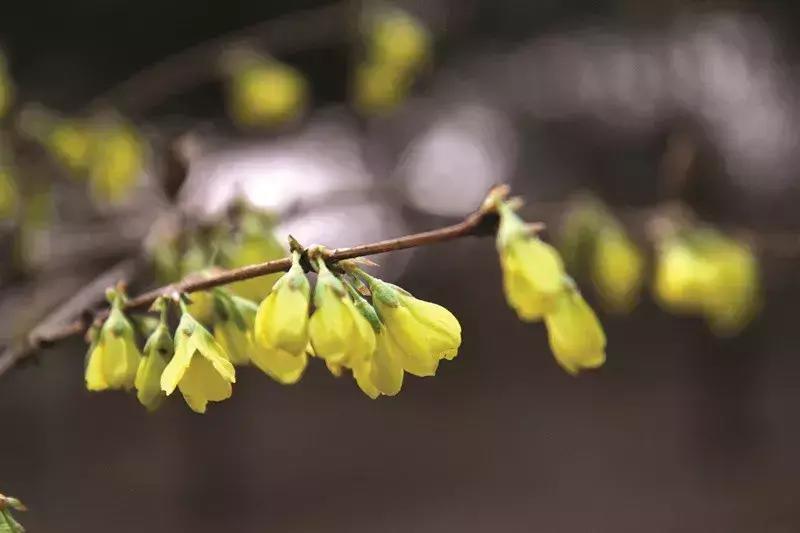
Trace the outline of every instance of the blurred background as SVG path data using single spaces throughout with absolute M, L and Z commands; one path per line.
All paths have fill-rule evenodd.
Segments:
M 0 115 L 0 339 L 5 365 L 31 332 L 48 332 L 102 302 L 104 288 L 124 278 L 133 294 L 213 265 L 234 266 L 281 256 L 285 235 L 333 247 L 370 242 L 454 223 L 477 207 L 492 184 L 506 182 L 526 200 L 525 218 L 547 222 L 546 238 L 569 241 L 570 198 L 589 192 L 642 253 L 641 296 L 621 313 L 604 302 L 591 275 L 576 277 L 606 327 L 609 360 L 602 369 L 572 378 L 554 363 L 542 325 L 521 323 L 504 301 L 497 257 L 492 239 L 469 239 L 377 257 L 377 274 L 453 311 L 464 327 L 462 351 L 433 378 L 407 380 L 399 397 L 368 400 L 347 377 L 336 379 L 316 360 L 296 386 L 280 386 L 253 367 L 241 370 L 232 398 L 198 417 L 177 398 L 150 415 L 128 394 L 86 392 L 83 380 L 84 342 L 75 337 L 26 360 L 0 377 L 0 491 L 21 498 L 31 510 L 16 517 L 32 532 L 147 531 L 649 531 L 790 532 L 800 530 L 799 342 L 793 309 L 798 297 L 800 118 L 797 35 L 800 7 L 791 1 L 602 1 L 423 0 L 392 3 L 291 1 L 168 2 L 119 0 L 58 2 L 31 0 L 0 9 Z M 650 289 L 666 237 L 699 226 L 733 236 L 758 258 L 762 308 L 723 335 L 698 313 L 677 313 Z M 254 283 L 241 294 L 263 294 L 264 287 Z

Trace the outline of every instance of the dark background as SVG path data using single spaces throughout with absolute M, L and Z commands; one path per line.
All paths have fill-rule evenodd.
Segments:
M 626 531 L 789 532 L 800 530 L 800 448 L 796 261 L 765 256 L 766 308 L 751 328 L 735 339 L 717 340 L 699 319 L 671 317 L 646 298 L 630 317 L 601 316 L 609 339 L 607 364 L 601 370 L 573 378 L 560 371 L 550 355 L 543 326 L 519 323 L 503 301 L 496 256 L 491 240 L 469 239 L 417 251 L 389 276 L 419 297 L 448 306 L 462 321 L 465 338 L 459 356 L 427 380 L 408 378 L 399 397 L 369 401 L 346 377 L 336 381 L 317 361 L 298 385 L 282 387 L 252 368 L 239 373 L 233 398 L 197 417 L 176 400 L 151 416 L 125 394 L 88 394 L 83 387 L 83 345 L 77 339 L 45 352 L 37 365 L 14 370 L 0 381 L 0 490 L 23 499 L 31 510 L 18 518 L 31 532 L 146 531 Z M 343 110 L 351 42 L 336 38 L 280 56 L 309 76 L 315 104 L 308 120 L 326 116 L 351 131 L 375 183 L 400 180 L 404 149 L 459 98 L 480 103 L 506 117 L 516 146 L 506 178 L 518 193 L 533 199 L 560 199 L 577 188 L 589 186 L 617 206 L 650 205 L 663 198 L 658 166 L 670 134 L 689 131 L 702 148 L 683 195 L 702 215 L 715 222 L 791 232 L 797 220 L 794 131 L 779 134 L 783 148 L 757 150 L 759 159 L 725 144 L 727 128 L 770 142 L 772 129 L 743 115 L 771 97 L 783 118 L 797 114 L 795 31 L 800 15 L 794 2 L 474 2 L 412 2 L 409 7 L 436 28 L 436 64 L 417 88 L 414 99 L 391 119 L 363 122 Z M 263 20 L 321 6 L 322 2 L 40 1 L 8 4 L 0 10 L 0 36 L 22 95 L 64 112 L 76 112 L 138 71 L 174 53 Z M 225 129 L 221 85 L 213 80 L 141 109 L 134 94 L 124 94 L 118 106 L 152 131 L 208 123 L 224 146 L 245 141 Z M 700 43 L 686 53 L 698 58 L 689 80 L 701 91 L 651 97 L 647 91 L 684 79 L 666 76 L 658 84 L 626 90 L 629 72 L 601 68 L 605 98 L 581 100 L 571 69 L 584 64 L 613 65 L 614 53 L 638 52 L 655 60 L 636 64 L 632 80 L 641 79 L 643 64 L 669 71 L 668 51 L 688 42 Z M 403 224 L 378 228 L 376 238 L 438 226 L 454 214 L 419 205 L 412 195 L 371 200 Z M 707 52 L 701 34 L 743 54 L 745 67 L 711 70 L 728 56 Z M 723 92 L 741 82 L 768 83 L 769 91 Z M 454 182 L 445 180 L 433 191 L 447 201 Z M 548 46 L 559 39 L 573 39 L 570 49 Z M 338 246 L 359 238 L 343 231 Z M 302 136 L 305 125 L 285 135 Z M 380 260 L 388 270 L 392 256 Z

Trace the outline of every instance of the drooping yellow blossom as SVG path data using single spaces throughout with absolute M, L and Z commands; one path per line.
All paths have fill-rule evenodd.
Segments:
M 453 359 L 457 354 L 461 341 L 461 326 L 453 314 L 442 306 L 414 298 L 411 294 L 404 290 L 360 272 L 369 285 L 373 298 L 373 302 L 381 322 L 385 325 L 388 335 L 399 349 L 400 357 L 404 370 L 414 375 L 422 377 L 435 375 L 440 359 Z
M 421 22 L 407 13 L 399 10 L 384 10 L 372 18 L 372 23 L 367 30 L 367 40 L 366 44 L 369 60 L 373 63 L 386 65 L 401 71 L 407 71 L 416 69 L 426 61 L 430 53 L 431 45 L 431 35 Z
M 89 170 L 90 189 L 93 197 L 96 201 L 104 203 L 117 203 L 125 199 L 138 182 L 144 170 L 145 158 L 145 147 L 144 142 L 136 131 L 129 125 L 121 121 L 111 121 L 97 126 L 93 133 L 92 149 Z
M 162 321 L 148 339 L 143 350 L 143 356 L 139 364 L 135 379 L 135 385 L 137 392 L 137 398 L 142 405 L 146 407 L 148 411 L 156 411 L 167 397 L 161 387 L 161 377 L 174 351 L 174 344 L 166 323 Z
M 755 255 L 747 245 L 708 228 L 699 228 L 666 239 L 659 247 L 657 267 L 654 287 L 659 303 L 669 311 L 691 313 L 704 316 L 715 333 L 722 336 L 734 335 L 746 326 L 756 314 L 761 303 L 759 266 Z
M 190 314 L 203 324 L 208 325 L 213 322 L 214 314 L 214 298 L 212 294 L 206 291 L 193 292 L 189 297 L 188 310 Z
M 497 247 L 503 272 L 504 291 L 509 305 L 514 308 L 521 320 L 535 321 L 554 308 L 556 299 L 562 293 L 564 270 L 563 263 L 557 251 L 550 245 L 537 238 L 507 204 L 501 202 L 498 206 L 500 223 L 497 235 Z
M 620 227 L 610 227 L 599 233 L 594 248 L 591 273 L 592 279 L 603 302 L 611 311 L 620 312 L 628 312 L 635 306 L 638 301 L 644 276 L 644 258 L 642 253 Z
M 310 295 L 310 286 L 300 263 L 300 253 L 292 252 L 293 261 L 290 270 L 275 283 L 270 294 L 259 305 L 255 320 L 255 347 L 250 359 L 260 369 L 281 383 L 290 384 L 299 380 L 307 364 L 306 348 L 309 343 L 309 322 L 308 315 Z
M 724 336 L 735 335 L 748 325 L 756 314 L 761 304 L 760 285 L 760 275 L 758 261 L 750 247 L 743 243 L 728 239 L 721 239 L 708 253 L 708 260 L 715 270 L 715 275 L 707 288 L 704 303 L 704 311 L 710 327 L 717 335 Z
M 20 205 L 20 194 L 15 180 L 9 169 L 0 167 L 0 221 L 13 218 L 18 212 Z
M 239 125 L 247 127 L 262 126 L 269 126 L 287 122 L 298 117 L 305 107 L 307 96 L 306 81 L 296 69 L 274 60 L 267 60 L 253 56 L 249 56 L 234 67 L 229 87 L 230 110 L 232 117 Z
M 232 393 L 232 384 L 236 381 L 234 368 L 223 349 L 206 329 L 185 310 L 176 332 L 175 353 L 161 376 L 161 388 L 169 396 L 178 387 L 186 402 L 192 410 L 198 413 L 205 413 L 208 402 L 217 402 L 229 398 Z
M 353 85 L 353 93 L 354 105 L 359 111 L 369 114 L 385 114 L 395 109 L 404 101 L 408 94 L 411 82 L 408 76 L 389 65 L 377 63 L 367 63 L 358 66 L 356 70 Z
M 258 306 L 249 300 L 235 296 L 231 296 L 219 291 L 215 296 L 215 306 L 217 318 L 214 325 L 214 337 L 224 349 L 230 360 L 234 365 L 241 366 L 250 364 L 250 355 L 254 350 L 253 330 Z
M 699 312 L 702 308 L 705 297 L 705 289 L 710 286 L 716 273 L 713 265 L 704 257 L 700 248 L 692 244 L 686 239 L 680 236 L 668 237 L 657 246 L 657 256 L 654 280 L 654 290 L 657 302 L 668 311 L 676 313 Z
M 595 314 L 574 286 L 570 280 L 557 299 L 554 308 L 545 315 L 544 320 L 547 328 L 550 347 L 558 363 L 569 373 L 573 375 L 584 369 L 596 368 L 603 365 L 605 361 L 605 352 L 606 340 L 604 332 Z
M 608 225 L 610 215 L 601 202 L 593 197 L 584 193 L 577 198 L 572 200 L 561 221 L 558 239 L 558 248 L 568 271 L 575 273 L 582 272 L 589 263 L 593 254 L 598 234 L 600 230 Z
M 75 173 L 82 173 L 87 169 L 91 161 L 92 137 L 90 129 L 81 122 L 65 119 L 55 124 L 49 132 L 46 142 L 47 146 L 58 161 Z
M 91 391 L 99 391 L 109 389 L 132 389 L 141 357 L 141 353 L 136 345 L 133 327 L 121 310 L 121 299 L 116 298 L 108 317 L 100 330 L 90 348 L 85 375 L 87 389 Z
M 372 328 L 365 318 L 356 308 L 343 283 L 329 269 L 321 259 L 318 263 L 319 273 L 314 294 L 314 302 L 316 309 L 309 321 L 309 333 L 311 343 L 317 356 L 333 363 L 350 367 L 357 364 L 357 359 L 365 359 L 371 356 L 375 349 L 375 337 Z

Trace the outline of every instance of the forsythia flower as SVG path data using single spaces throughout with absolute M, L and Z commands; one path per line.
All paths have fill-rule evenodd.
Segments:
M 145 151 L 144 143 L 137 132 L 127 124 L 121 122 L 99 127 L 93 134 L 94 141 L 89 168 L 90 187 L 94 199 L 101 202 L 109 202 L 114 203 L 123 200 L 137 183 L 144 169 Z
M 374 308 L 349 285 L 356 309 L 360 312 L 374 332 L 375 342 L 373 351 L 366 357 L 354 358 L 351 364 L 353 371 L 353 375 L 358 385 L 365 394 L 374 399 L 380 394 L 394 396 L 401 390 L 404 373 L 399 349 L 394 341 L 389 337 Z
M 55 125 L 48 135 L 45 142 L 55 157 L 70 170 L 74 172 L 84 171 L 90 163 L 92 144 L 91 132 L 86 126 L 76 121 L 64 120 Z
M 713 269 L 702 257 L 695 248 L 691 246 L 683 239 L 676 237 L 671 237 L 661 243 L 658 247 L 654 286 L 656 298 L 663 307 L 672 312 L 682 312 L 693 311 L 697 309 L 702 298 L 702 290 L 709 282 L 714 274 Z
M 276 61 L 250 58 L 239 68 L 234 71 L 230 86 L 230 108 L 233 119 L 241 125 L 247 127 L 276 124 L 286 122 L 298 116 L 302 111 L 305 105 L 307 90 L 305 80 L 297 70 Z
M 353 96 L 355 105 L 361 112 L 382 114 L 393 110 L 406 98 L 411 83 L 407 76 L 388 65 L 382 64 L 360 64 L 355 73 L 353 89 Z
M 343 282 L 330 272 L 324 261 L 319 260 L 319 273 L 314 294 L 314 302 L 316 309 L 309 321 L 309 330 L 310 340 L 316 355 L 332 363 L 347 366 L 356 363 L 356 359 L 365 359 L 370 357 L 375 348 L 375 335 L 368 321 L 356 308 L 347 291 Z
M 498 208 L 500 223 L 497 235 L 497 247 L 503 272 L 504 291 L 510 306 L 515 309 L 521 320 L 534 321 L 539 319 L 553 308 L 558 295 L 562 292 L 564 271 L 563 263 L 558 253 L 553 247 L 534 236 L 512 209 L 506 203 L 499 203 Z
M 709 254 L 709 259 L 714 267 L 716 274 L 707 288 L 704 303 L 704 312 L 711 328 L 717 335 L 726 336 L 736 334 L 750 322 L 758 310 L 761 302 L 760 293 L 760 278 L 758 262 L 751 249 L 747 246 L 729 239 L 725 239 L 717 244 Z
M 174 351 L 173 340 L 165 322 L 161 322 L 146 342 L 143 352 L 143 356 L 139 364 L 135 379 L 135 386 L 137 390 L 137 400 L 151 412 L 159 408 L 166 396 L 161 387 L 161 377 Z
M 134 386 L 134 382 L 141 357 L 141 354 L 135 343 L 133 327 L 121 310 L 121 299 L 116 298 L 109 315 L 90 348 L 85 374 L 86 385 L 88 390 L 95 391 L 110 389 L 130 389 Z
M 176 332 L 175 353 L 161 376 L 161 388 L 168 395 L 172 394 L 175 388 L 179 388 L 186 402 L 192 410 L 198 413 L 205 413 L 209 401 L 219 402 L 228 398 L 232 395 L 232 384 L 236 381 L 234 368 L 228 359 L 223 349 L 208 331 L 188 313 L 185 309 Z
M 619 312 L 629 312 L 637 302 L 644 277 L 644 256 L 621 228 L 611 227 L 599 233 L 595 244 L 592 265 L 592 278 L 603 301 L 611 310 Z
M 233 364 L 238 366 L 249 364 L 251 354 L 254 348 L 253 343 L 253 330 L 257 308 L 253 302 L 236 296 L 230 296 L 219 292 L 215 300 L 218 318 L 214 326 L 214 337 L 223 348 Z
M 572 285 L 571 280 L 556 300 L 555 307 L 544 318 L 547 329 L 550 346 L 558 363 L 570 374 L 577 374 L 580 370 L 602 366 L 605 361 L 605 350 L 606 340 L 604 332 L 595 314 L 577 290 Z
M 409 293 L 400 288 L 367 275 L 361 272 L 368 282 L 379 318 L 386 328 L 388 336 L 398 349 L 404 370 L 414 375 L 422 377 L 435 375 L 440 359 L 453 359 L 456 355 L 461 342 L 461 328 L 457 319 L 444 307 L 415 298 Z M 384 350 L 389 343 L 384 343 Z
M 431 38 L 425 27 L 417 20 L 404 12 L 393 10 L 376 17 L 369 34 L 368 50 L 370 54 L 370 60 L 375 63 L 389 65 L 393 68 L 403 71 L 413 70 L 425 61 L 431 47 Z
M 271 292 L 259 305 L 255 320 L 255 347 L 251 357 L 252 362 L 263 371 L 278 381 L 285 384 L 295 383 L 302 375 L 307 363 L 306 347 L 309 343 L 308 313 L 310 294 L 310 285 L 300 264 L 300 253 L 292 252 L 293 262 L 290 270 L 275 283 Z

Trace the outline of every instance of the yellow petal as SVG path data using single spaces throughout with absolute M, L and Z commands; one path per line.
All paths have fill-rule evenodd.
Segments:
M 461 342 L 461 326 L 455 316 L 443 306 L 404 295 L 400 298 L 402 305 L 406 306 L 411 314 L 421 325 L 425 327 L 430 351 L 438 357 L 450 360 L 456 356 Z
M 189 336 L 179 327 L 176 336 L 176 349 L 172 358 L 164 370 L 161 377 L 161 389 L 169 396 L 175 389 L 184 376 L 191 362 L 195 352 L 195 348 L 189 339 Z
M 151 411 L 157 409 L 165 398 L 165 395 L 161 388 L 160 383 L 161 376 L 167 365 L 167 361 L 161 356 L 157 354 L 149 354 L 142 358 L 137 372 L 135 385 L 137 390 L 137 398 L 141 404 Z
M 232 389 L 230 381 L 221 375 L 207 358 L 194 356 L 178 386 L 182 394 L 192 409 L 198 412 L 204 412 L 206 403 L 210 401 L 222 401 L 232 396 Z
M 370 370 L 370 375 L 371 381 L 379 391 L 383 394 L 391 396 L 396 395 L 401 389 L 403 381 L 403 367 L 399 350 L 389 335 L 384 331 L 376 335 L 376 348 L 374 353 Z
M 279 382 L 287 385 L 296 383 L 302 376 L 308 361 L 308 357 L 304 350 L 298 355 L 294 355 L 282 350 L 275 348 L 271 348 L 257 345 L 251 355 L 252 362 L 260 369 L 274 379 Z
M 263 346 L 277 348 L 292 354 L 299 354 L 304 351 L 309 341 L 308 324 L 308 314 L 309 300 L 307 287 L 293 288 L 291 281 L 285 281 L 292 271 L 278 281 L 273 291 L 259 306 L 255 320 L 255 336 L 257 343 Z
M 375 399 L 381 394 L 374 382 L 372 381 L 371 372 L 372 363 L 367 360 L 359 360 L 354 362 L 352 368 L 353 376 L 360 389 L 370 398 Z
M 101 343 L 97 343 L 91 350 L 89 356 L 85 372 L 85 378 L 87 389 L 91 391 L 99 391 L 109 389 L 103 370 L 103 351 Z

